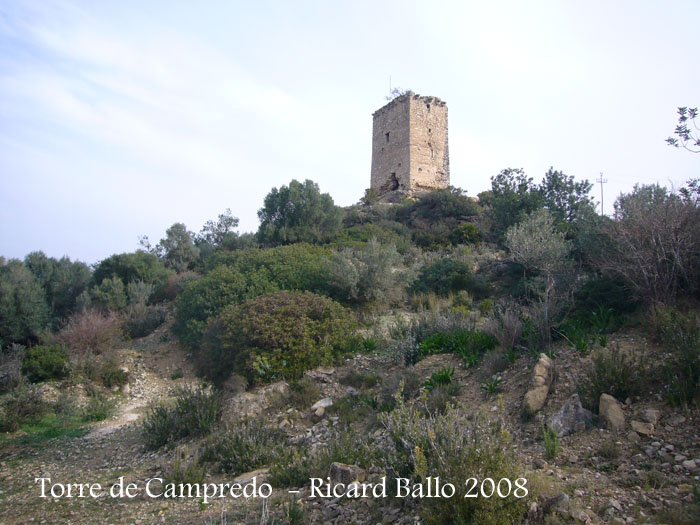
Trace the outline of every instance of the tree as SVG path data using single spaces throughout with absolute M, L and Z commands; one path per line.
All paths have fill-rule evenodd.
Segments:
M 41 251 L 29 253 L 25 258 L 24 263 L 35 276 L 45 291 L 47 302 L 51 310 L 54 321 L 58 321 L 67 317 L 76 310 L 78 296 L 86 290 L 91 276 L 90 270 L 86 264 L 78 261 L 73 262 L 67 257 L 63 257 L 59 260 L 48 257 Z
M 45 294 L 38 280 L 20 260 L 10 260 L 0 268 L 0 347 L 13 342 L 24 343 L 36 340 L 41 330 L 45 328 L 49 317 L 49 309 L 45 298 Z
M 158 255 L 164 262 L 165 266 L 173 269 L 179 273 L 191 268 L 197 260 L 199 256 L 199 249 L 194 245 L 195 234 L 187 230 L 185 224 L 181 223 L 174 223 L 166 232 L 166 236 L 156 245 L 155 250 Z
M 234 229 L 238 227 L 239 219 L 232 215 L 230 208 L 227 208 L 225 212 L 219 215 L 217 221 L 209 220 L 206 222 L 195 240 L 195 244 L 201 249 L 202 245 L 208 245 L 211 247 L 227 247 L 236 241 L 238 234 Z
M 649 302 L 673 302 L 681 292 L 688 294 L 698 290 L 700 271 L 700 203 L 697 198 L 697 186 L 694 181 L 690 181 L 688 187 L 676 193 L 658 185 L 636 185 L 631 193 L 621 195 L 615 203 L 614 219 L 604 223 L 602 231 L 603 241 L 597 244 L 602 247 L 592 258 L 592 264 L 606 273 L 623 279 L 639 299 Z
M 274 245 L 300 242 L 321 243 L 330 241 L 340 230 L 342 219 L 342 210 L 334 205 L 333 199 L 326 193 L 321 194 L 317 184 L 310 180 L 301 183 L 293 179 L 288 186 L 282 186 L 278 189 L 274 188 L 265 198 L 263 208 L 258 211 L 258 215 L 261 222 L 258 232 L 258 237 L 261 242 Z
M 508 228 L 519 222 L 523 217 L 543 206 L 541 195 L 531 177 L 527 177 L 524 170 L 508 168 L 503 170 L 497 175 L 491 178 L 492 190 L 480 193 L 479 198 L 481 204 L 488 207 L 487 215 L 491 222 L 491 228 L 498 238 L 502 238 Z
M 168 278 L 173 272 L 165 267 L 163 263 L 155 254 L 142 250 L 137 250 L 136 252 L 130 253 L 115 254 L 101 261 L 96 267 L 93 273 L 92 280 L 92 285 L 98 285 L 105 279 L 115 276 L 119 277 L 123 283 L 127 284 L 134 281 L 141 281 L 153 284 L 157 286 L 165 284 Z
M 537 302 L 537 308 L 533 309 L 535 320 L 539 328 L 541 339 L 545 342 L 551 341 L 551 330 L 554 320 L 562 309 L 569 292 L 565 284 L 571 247 L 571 243 L 565 239 L 564 234 L 554 228 L 554 219 L 548 210 L 538 210 L 525 218 L 522 222 L 509 228 L 506 234 L 506 244 L 510 252 L 511 260 L 522 265 L 529 274 L 529 289 L 534 295 Z
M 538 189 L 542 197 L 543 204 L 560 224 L 564 223 L 570 225 L 576 222 L 594 210 L 594 201 L 589 195 L 593 185 L 587 180 L 575 182 L 574 178 L 550 167 Z
M 687 150 L 696 153 L 700 153 L 700 129 L 695 121 L 698 115 L 698 108 L 679 107 L 678 112 L 679 116 L 678 123 L 674 132 L 677 137 L 670 137 L 665 140 L 668 144 L 677 148 L 682 147 Z M 692 123 L 692 128 L 689 128 L 688 123 Z

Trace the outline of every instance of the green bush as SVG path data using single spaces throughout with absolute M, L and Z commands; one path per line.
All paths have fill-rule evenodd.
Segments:
M 543 425 L 543 438 L 546 456 L 550 459 L 555 459 L 559 452 L 560 448 L 560 443 L 557 434 L 551 427 L 547 425 Z
M 221 398 L 218 392 L 206 390 L 196 387 L 181 387 L 176 390 L 175 401 L 173 406 L 163 405 L 152 407 L 144 421 L 142 429 L 147 447 L 156 449 L 177 440 L 187 437 L 203 436 L 211 432 L 215 424 L 219 421 L 221 413 Z
M 49 410 L 49 406 L 44 402 L 38 390 L 34 387 L 21 386 L 4 398 L 2 408 L 4 413 L 4 417 L 0 417 L 0 432 L 13 432 L 17 430 L 26 422 L 38 418 L 44 414 Z
M 219 266 L 203 277 L 188 284 L 178 300 L 175 313 L 175 320 L 172 329 L 182 342 L 190 348 L 194 348 L 200 341 L 209 321 L 221 313 L 226 306 L 242 302 L 255 296 L 273 291 L 277 288 L 268 270 L 264 268 L 244 274 L 236 268 L 227 266 Z
M 631 291 L 621 279 L 608 276 L 600 276 L 586 281 L 576 292 L 574 296 L 574 310 L 577 314 L 585 316 L 599 308 L 608 308 L 617 316 L 632 313 L 639 307 L 640 303 L 638 299 L 634 297 Z
M 329 263 L 328 288 L 331 292 L 331 296 L 338 300 L 343 302 L 376 307 L 386 306 L 399 300 L 403 294 L 407 280 L 407 273 L 401 257 L 393 245 L 382 245 L 375 238 L 361 248 L 346 248 L 334 253 Z
M 463 483 L 470 478 L 481 480 L 488 477 L 497 483 L 504 477 L 513 483 L 522 478 L 523 472 L 509 434 L 499 421 L 487 421 L 480 417 L 468 421 L 457 409 L 448 405 L 442 413 L 426 413 L 400 402 L 395 410 L 380 416 L 391 437 L 391 446 L 380 452 L 379 457 L 393 477 L 402 477 L 425 482 L 428 477 L 438 477 L 442 480 L 459 480 Z M 518 523 L 524 520 L 529 503 L 537 497 L 531 484 L 524 484 L 529 492 L 528 497 L 516 498 L 511 494 L 508 498 L 491 497 L 466 498 L 457 496 L 450 498 L 425 498 L 421 504 L 421 515 L 425 523 L 446 524 L 467 524 L 476 523 L 505 524 Z
M 105 312 L 112 311 L 117 312 L 125 308 L 128 302 L 127 299 L 126 288 L 122 280 L 116 276 L 104 279 L 100 284 L 90 289 L 89 293 L 90 299 L 90 304 Z
M 412 286 L 413 293 L 424 293 L 433 292 L 441 296 L 445 296 L 452 292 L 471 289 L 474 283 L 474 279 L 470 268 L 464 263 L 454 259 L 444 258 L 421 269 L 417 279 Z
M 240 423 L 235 426 L 228 426 L 211 436 L 205 445 L 202 460 L 216 463 L 221 471 L 236 475 L 260 468 L 275 462 L 284 450 L 286 443 L 285 433 L 281 430 L 266 426 L 259 420 Z
M 470 223 L 466 223 L 459 226 L 453 230 L 449 237 L 451 243 L 456 245 L 459 244 L 476 244 L 480 241 L 481 237 L 480 233 L 476 227 Z
M 230 266 L 245 274 L 256 272 L 266 272 L 269 277 L 279 289 L 300 291 L 305 290 L 317 293 L 326 293 L 328 276 L 327 259 L 331 257 L 332 253 L 329 249 L 304 243 L 281 246 L 271 248 L 250 248 L 232 251 L 221 251 L 214 254 L 206 263 L 206 268 L 210 270 L 222 265 Z
M 350 311 L 330 299 L 307 292 L 278 292 L 250 299 L 241 305 L 228 306 L 208 328 L 203 347 L 198 359 L 201 371 L 216 381 L 223 381 L 234 371 L 246 377 L 250 383 L 264 382 L 280 378 L 295 380 L 301 378 L 305 370 L 332 363 L 342 356 L 355 349 L 359 342 L 355 335 L 356 323 Z
M 124 283 L 138 281 L 153 284 L 156 288 L 165 284 L 168 279 L 174 272 L 166 268 L 160 259 L 154 254 L 141 250 L 131 253 L 115 254 L 101 261 L 94 270 L 92 277 L 93 285 L 99 285 L 106 279 L 117 277 Z
M 125 330 L 128 336 L 132 338 L 138 338 L 147 336 L 164 323 L 167 317 L 167 309 L 161 306 L 151 306 L 139 305 L 131 310 L 130 317 L 125 323 Z
M 498 342 L 496 338 L 490 334 L 476 330 L 472 331 L 468 330 L 463 330 L 454 332 L 438 333 L 430 336 L 420 343 L 418 347 L 419 356 L 429 355 L 443 353 L 454 353 L 465 358 L 468 365 L 473 364 L 484 353 L 495 348 Z
M 439 387 L 448 385 L 452 383 L 452 379 L 455 371 L 455 367 L 443 367 L 438 371 L 433 373 L 429 379 L 425 382 L 424 386 L 429 390 L 433 390 Z
M 39 382 L 54 379 L 61 379 L 67 376 L 69 372 L 68 355 L 64 347 L 60 345 L 41 345 L 26 350 L 22 364 L 22 372 L 30 382 Z
M 591 410 L 597 413 L 599 408 L 599 401 L 601 394 L 606 393 L 620 400 L 624 400 L 628 397 L 638 394 L 643 389 L 645 382 L 645 373 L 641 356 L 634 352 L 624 352 L 618 345 L 611 348 L 600 349 L 592 355 L 591 361 L 577 387 L 584 405 Z

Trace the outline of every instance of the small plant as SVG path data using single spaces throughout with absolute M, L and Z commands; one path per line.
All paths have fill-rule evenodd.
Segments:
M 600 395 L 606 393 L 618 399 L 623 400 L 630 396 L 638 394 L 643 388 L 645 381 L 645 371 L 642 365 L 642 357 L 633 351 L 627 352 L 622 351 L 618 344 L 609 349 L 601 349 L 593 354 L 590 365 L 585 371 L 577 387 L 578 391 L 581 395 L 583 404 L 595 412 L 598 412 Z
M 202 455 L 202 460 L 216 463 L 221 471 L 234 474 L 238 474 L 250 471 L 275 462 L 285 445 L 285 436 L 283 431 L 264 425 L 260 419 L 248 422 L 244 422 L 235 426 L 226 426 L 218 432 L 210 437 Z
M 485 382 L 481 385 L 481 389 L 490 395 L 494 395 L 502 391 L 501 384 L 502 380 L 497 378 L 489 381 Z
M 543 425 L 543 434 L 544 444 L 546 456 L 550 459 L 555 459 L 559 452 L 560 448 L 560 443 L 557 435 L 555 431 L 548 425 Z
M 205 469 L 200 466 L 196 458 L 191 458 L 188 462 L 187 458 L 189 449 L 185 448 L 174 460 L 169 468 L 164 469 L 164 476 L 166 483 L 171 483 L 176 485 L 185 484 L 199 484 L 203 482 L 205 477 Z
M 305 518 L 303 508 L 299 503 L 299 500 L 294 496 L 287 501 L 284 507 L 284 518 L 288 525 L 292 525 L 303 524 Z
M 505 354 L 507 359 L 511 364 L 515 363 L 515 362 L 517 355 L 515 349 L 511 347 L 511 348 L 507 350 Z
M 608 343 L 608 338 L 607 334 L 602 333 L 598 335 L 598 343 L 602 348 L 606 348 Z
M 452 382 L 452 378 L 455 371 L 454 367 L 444 367 L 438 371 L 433 373 L 430 378 L 426 381 L 424 385 L 428 390 L 432 390 L 440 386 L 448 385 Z
M 88 401 L 83 411 L 83 420 L 90 422 L 94 422 L 106 420 L 112 412 L 112 405 L 107 397 L 103 393 L 96 389 L 88 391 L 89 397 Z
M 376 339 L 369 337 L 370 338 L 365 338 L 362 343 L 362 346 L 365 352 L 372 352 L 376 350 L 378 345 Z
M 171 375 L 171 380 L 176 380 L 181 379 L 184 375 L 183 371 L 181 368 L 177 368 Z
M 182 438 L 192 436 L 201 436 L 210 433 L 214 425 L 218 422 L 221 412 L 221 399 L 218 392 L 205 390 L 197 387 L 183 387 L 176 390 L 175 402 L 174 406 L 163 405 L 152 407 L 143 424 L 143 431 L 147 447 L 155 449 Z
M 360 373 L 354 370 L 351 370 L 339 378 L 339 382 L 344 385 L 348 385 L 357 388 L 371 388 L 376 385 L 379 379 L 378 375 Z
M 485 299 L 480 302 L 479 307 L 479 312 L 483 315 L 488 315 L 492 313 L 493 311 L 493 307 L 494 303 L 492 299 Z
M 571 347 L 580 353 L 584 353 L 588 350 L 590 338 L 589 332 L 585 325 L 581 322 L 570 322 L 563 330 L 561 333 Z
M 612 309 L 600 305 L 596 310 L 592 312 L 590 320 L 591 328 L 595 333 L 601 334 L 606 333 L 612 329 L 614 322 L 614 313 Z
M 26 376 L 29 381 L 34 383 L 54 379 L 61 379 L 67 376 L 69 372 L 68 363 L 68 356 L 64 347 L 60 345 L 41 345 L 26 350 L 24 356 L 21 369 L 22 373 Z
M 614 460 L 618 458 L 621 453 L 620 446 L 613 440 L 607 440 L 601 444 L 598 450 L 598 454 L 603 458 L 607 460 Z

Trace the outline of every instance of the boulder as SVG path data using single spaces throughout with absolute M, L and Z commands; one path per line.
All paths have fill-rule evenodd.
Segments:
M 650 423 L 631 420 L 630 424 L 633 430 L 639 434 L 645 435 L 649 436 L 654 434 L 654 425 Z
M 524 395 L 523 408 L 526 413 L 531 415 L 542 409 L 545 403 L 554 375 L 554 364 L 550 358 L 541 352 L 537 363 L 534 368 L 528 392 Z
M 331 483 L 342 483 L 346 485 L 355 482 L 363 482 L 366 478 L 366 472 L 361 468 L 355 465 L 349 465 L 337 462 L 333 462 L 330 468 L 330 477 Z
M 578 394 L 573 394 L 565 403 L 560 410 L 551 417 L 549 421 L 549 425 L 559 438 L 577 432 L 583 431 L 592 426 L 592 413 L 588 410 L 582 407 Z
M 609 430 L 616 431 L 623 430 L 626 426 L 624 413 L 620 404 L 614 397 L 604 393 L 600 395 L 599 408 L 599 415 L 601 420 Z
M 333 405 L 333 401 L 331 398 L 327 397 L 322 399 L 318 401 L 313 405 L 311 407 L 311 412 L 315 412 L 319 409 L 325 409 Z
M 660 410 L 651 408 L 647 408 L 642 410 L 640 415 L 643 422 L 649 423 L 655 426 L 658 422 L 660 417 Z

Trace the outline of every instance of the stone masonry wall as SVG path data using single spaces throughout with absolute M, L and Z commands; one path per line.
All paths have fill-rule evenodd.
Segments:
M 409 92 L 396 98 L 373 114 L 373 140 L 371 182 L 371 188 L 376 190 L 381 200 L 390 202 L 397 201 L 403 196 L 414 197 L 423 192 L 446 188 L 449 184 L 449 161 L 447 115 L 447 105 L 436 97 L 423 97 Z

